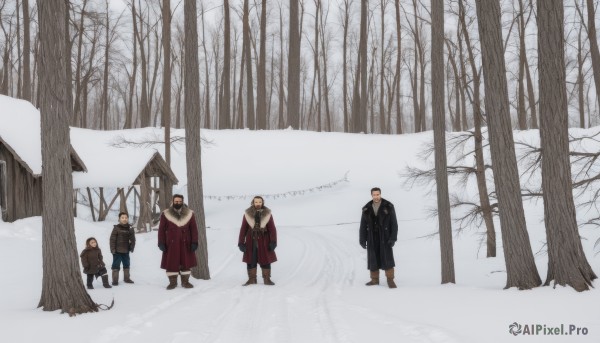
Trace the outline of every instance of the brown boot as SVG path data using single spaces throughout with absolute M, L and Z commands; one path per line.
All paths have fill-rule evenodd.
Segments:
M 385 270 L 387 281 L 389 288 L 397 288 L 397 287 L 394 281 L 394 268 L 390 268 L 390 269 Z
M 87 289 L 94 289 L 93 284 L 93 279 L 94 275 L 92 274 L 87 274 Z
M 379 270 L 375 271 L 370 271 L 370 273 L 371 281 L 365 284 L 368 286 L 377 285 L 379 285 Z
M 248 271 L 248 281 L 242 286 L 247 286 L 253 284 L 257 284 L 257 269 L 256 267 L 254 268 L 246 270 Z
M 169 284 L 166 289 L 169 290 L 171 290 L 177 287 L 177 281 L 178 275 L 172 275 L 168 276 L 169 280 Z
M 102 281 L 104 288 L 112 288 L 112 287 L 109 283 L 108 279 L 108 275 L 106 274 L 104 275 L 102 275 Z
M 127 283 L 134 283 L 134 281 L 130 279 L 130 269 L 124 269 L 124 282 Z
M 117 286 L 118 285 L 119 271 L 118 269 L 113 269 L 112 272 L 112 284 L 113 286 Z
M 181 277 L 181 283 L 182 287 L 187 288 L 191 288 L 195 287 L 189 282 L 190 274 L 182 274 Z
M 262 269 L 261 267 L 262 273 L 262 275 L 264 280 L 264 284 L 267 285 L 275 285 L 270 278 L 271 276 L 271 269 Z

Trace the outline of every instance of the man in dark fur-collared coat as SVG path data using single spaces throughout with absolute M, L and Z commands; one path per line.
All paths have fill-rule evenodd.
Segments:
M 359 242 L 362 247 L 367 250 L 368 269 L 370 270 L 371 281 L 366 284 L 368 286 L 379 284 L 379 269 L 385 270 L 388 286 L 391 288 L 397 288 L 394 279 L 394 269 L 395 263 L 392 248 L 397 240 L 398 226 L 394 207 L 392 203 L 380 197 L 382 191 L 378 188 L 373 188 L 371 191 L 372 200 L 367 203 L 362 209 L 362 213 L 359 234 Z
M 238 248 L 244 253 L 243 258 L 243 262 L 247 263 L 248 280 L 244 285 L 257 284 L 257 264 L 261 265 L 262 274 L 265 285 L 274 285 L 271 279 L 271 263 L 277 261 L 276 255 L 274 251 L 277 245 L 277 233 L 273 218 L 270 209 L 264 206 L 264 198 L 257 196 L 252 199 L 251 206 L 245 212 L 243 218 L 238 241 Z
M 161 268 L 166 270 L 169 281 L 168 289 L 174 289 L 177 285 L 177 281 L 178 275 L 181 275 L 181 285 L 185 288 L 193 288 L 193 286 L 189 281 L 191 272 L 191 268 L 197 265 L 195 251 L 198 247 L 198 231 L 194 212 L 183 203 L 184 199 L 182 195 L 177 194 L 173 196 L 173 203 L 171 207 L 165 210 L 161 213 L 158 235 L 158 246 L 162 252 Z

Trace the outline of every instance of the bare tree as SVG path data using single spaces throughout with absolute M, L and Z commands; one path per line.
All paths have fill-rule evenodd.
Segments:
M 289 32 L 288 43 L 289 47 L 288 62 L 288 102 L 287 111 L 288 115 L 287 120 L 288 121 L 287 126 L 290 126 L 294 129 L 300 129 L 300 80 L 301 40 L 300 42 L 301 32 L 299 18 L 299 0 L 290 0 L 290 7 Z
M 473 81 L 473 93 L 472 100 L 474 124 L 474 135 L 476 174 L 480 204 L 483 218 L 486 226 L 487 238 L 487 257 L 496 257 L 496 236 L 491 205 L 488 192 L 483 154 L 483 147 L 482 124 L 483 116 L 481 111 L 480 82 L 480 76 L 476 65 L 475 58 L 466 22 L 466 15 L 463 0 L 459 0 L 459 20 L 461 27 L 462 36 L 464 37 L 467 50 L 469 63 L 471 70 Z M 462 79 L 463 87 L 467 88 L 466 79 L 466 72 L 462 72 Z M 461 40 L 459 36 L 459 52 L 463 51 L 462 50 Z M 463 125 L 466 125 L 466 120 L 463 120 Z M 461 60 L 461 65 L 464 64 Z
M 563 36 L 564 32 L 564 10 L 562 0 L 537 1 L 538 25 L 538 55 L 540 103 L 540 128 L 542 160 L 542 190 L 544 202 L 544 216 L 547 236 L 548 256 L 548 272 L 545 286 L 553 282 L 563 286 L 568 285 L 579 291 L 588 290 L 596 276 L 586 258 L 583 249 L 577 226 L 572 183 L 569 150 L 568 116 Z
M 30 56 L 31 52 L 30 39 L 30 31 L 29 0 L 23 0 L 22 6 L 23 14 L 24 39 L 23 48 L 23 83 L 22 98 L 25 100 L 32 101 L 31 90 L 31 68 Z
M 401 63 L 402 59 L 401 46 L 401 31 L 400 8 L 400 0 L 394 0 L 395 4 L 396 37 L 397 41 L 397 49 L 396 72 L 396 105 L 396 134 L 403 134 L 403 120 L 401 106 L 400 104 L 401 100 L 400 94 L 401 76 Z
M 262 0 L 260 20 L 260 49 L 257 73 L 257 105 L 256 109 L 257 129 L 262 130 L 267 129 L 267 108 L 266 104 L 267 100 L 266 91 L 266 36 L 267 14 L 266 8 L 267 4 L 267 0 Z
M 162 37 L 164 61 L 163 62 L 163 83 L 162 90 L 163 96 L 162 117 L 164 126 L 165 156 L 166 163 L 170 166 L 171 162 L 171 78 L 171 17 L 170 0 L 163 0 L 162 7 Z M 161 182 L 160 186 L 161 190 L 160 196 L 161 202 L 161 208 L 165 209 L 169 206 L 172 195 L 172 185 Z
M 246 103 L 247 123 L 247 127 L 251 129 L 255 129 L 255 118 L 254 99 L 253 86 L 254 88 L 253 79 L 252 66 L 251 43 L 252 38 L 251 37 L 249 18 L 249 0 L 244 0 L 243 29 L 243 38 L 246 42 L 245 49 L 246 73 Z
M 219 120 L 218 127 L 221 129 L 227 129 L 231 128 L 230 110 L 231 92 L 230 80 L 231 62 L 231 53 L 230 22 L 231 24 L 230 15 L 229 0 L 224 0 L 223 10 L 224 16 L 224 40 L 223 73 L 222 80 L 223 90 L 223 94 L 221 102 L 221 108 L 219 112 Z
M 541 282 L 534 260 L 526 225 L 521 195 L 514 143 L 510 118 L 505 64 L 500 19 L 500 2 L 490 1 L 483 2 L 479 1 L 476 5 L 478 27 L 481 44 L 485 90 L 487 95 L 485 105 L 488 122 L 491 153 L 494 170 L 494 178 L 498 200 L 504 253 L 507 271 L 507 281 L 506 288 L 515 287 L 522 289 L 529 289 L 539 286 Z
M 66 91 L 67 77 L 65 60 L 71 55 L 65 55 L 66 37 L 64 21 L 56 19 L 66 17 L 66 4 L 64 0 L 38 0 L 38 18 L 41 49 L 40 54 L 42 62 L 39 72 L 42 93 L 40 98 L 42 161 L 44 167 L 42 171 L 43 204 L 44 212 L 42 216 L 42 245 L 43 267 L 42 292 L 38 306 L 47 311 L 61 310 L 71 315 L 97 311 L 97 306 L 86 292 L 81 278 L 75 236 L 73 214 L 72 208 L 73 194 L 69 131 L 69 123 L 71 110 Z
M 443 0 L 431 0 L 432 44 L 431 55 L 432 77 L 432 108 L 434 132 L 435 160 L 438 214 L 441 253 L 442 279 L 442 284 L 449 283 L 455 283 L 451 221 L 449 195 L 448 187 L 447 162 L 445 127 L 444 88 L 444 55 L 443 51 L 444 43 L 444 9 Z
M 593 74 L 595 83 L 595 87 L 597 100 L 600 106 L 600 51 L 597 38 L 595 23 L 596 18 L 595 13 L 594 0 L 586 0 L 587 11 L 588 17 L 587 29 L 588 33 L 588 37 L 590 44 L 590 50 L 593 70 Z
M 188 185 L 188 204 L 195 211 L 198 230 L 199 246 L 195 253 L 198 260 L 198 265 L 192 269 L 192 277 L 206 280 L 211 279 L 208 264 L 208 258 L 202 181 L 200 137 L 200 86 L 198 66 L 198 46 L 197 19 L 197 9 L 195 0 L 184 0 L 185 64 L 185 84 L 184 88 L 186 144 L 186 158 Z

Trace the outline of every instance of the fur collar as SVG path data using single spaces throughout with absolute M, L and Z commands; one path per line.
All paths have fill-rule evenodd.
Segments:
M 183 227 L 189 222 L 194 212 L 185 205 L 184 205 L 179 214 L 172 206 L 167 209 L 163 211 L 163 213 L 167 220 L 179 227 Z
M 246 220 L 251 228 L 254 228 L 255 222 L 255 215 L 257 211 L 256 210 L 253 206 L 252 206 L 245 210 L 245 211 L 244 215 Z M 262 212 L 261 215 L 260 226 L 261 228 L 265 228 L 271 217 L 271 210 L 268 208 L 263 206 Z
M 382 198 L 381 201 L 380 207 L 378 213 L 381 211 L 386 215 L 389 213 L 389 208 L 393 209 L 393 204 L 390 202 Z M 362 209 L 362 211 L 366 213 L 367 212 L 374 213 L 373 208 L 372 206 L 373 202 L 371 199 Z

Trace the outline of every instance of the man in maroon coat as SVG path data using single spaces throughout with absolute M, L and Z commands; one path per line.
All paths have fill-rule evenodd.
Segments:
M 177 285 L 177 281 L 178 275 L 181 275 L 181 285 L 185 288 L 193 288 L 193 286 L 189 281 L 191 272 L 191 268 L 197 265 L 195 251 L 198 247 L 198 232 L 194 212 L 183 203 L 184 196 L 177 194 L 173 196 L 173 203 L 171 207 L 165 210 L 161 213 L 158 235 L 158 246 L 162 252 L 161 268 L 166 270 L 169 281 L 168 290 L 174 289 Z
M 257 264 L 260 265 L 265 285 L 274 285 L 270 278 L 271 276 L 271 263 L 277 261 L 276 255 L 274 251 L 277 245 L 277 236 L 275 224 L 270 209 L 264 206 L 264 198 L 257 196 L 252 199 L 251 206 L 245 212 L 243 218 L 238 241 L 238 248 L 244 253 L 243 258 L 243 262 L 247 263 L 248 280 L 243 286 L 257 283 Z

